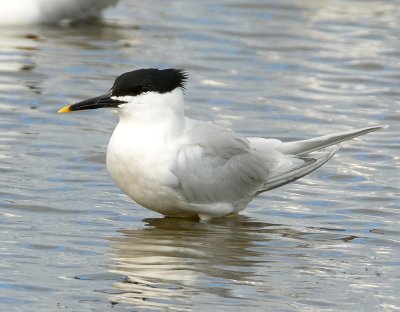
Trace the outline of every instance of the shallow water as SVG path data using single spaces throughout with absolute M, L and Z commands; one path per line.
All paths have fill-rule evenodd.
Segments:
M 59 26 L 11 27 L 0 30 L 0 311 L 90 311 L 218 311 L 224 309 L 235 311 L 394 311 L 400 310 L 399 150 L 400 92 L 400 14 L 397 1 L 173 1 L 127 1 L 106 12 L 102 23 Z M 188 115 L 196 119 L 209 120 L 247 134 L 274 137 L 286 140 L 305 138 L 358 127 L 387 124 L 389 128 L 349 142 L 329 163 L 301 181 L 261 195 L 239 216 L 204 223 L 175 219 L 166 219 L 135 204 L 120 192 L 109 177 L 104 164 L 107 143 L 117 119 L 111 111 L 105 110 L 59 115 L 56 110 L 65 104 L 101 94 L 109 89 L 116 75 L 138 67 L 183 67 L 191 73 L 186 94 Z

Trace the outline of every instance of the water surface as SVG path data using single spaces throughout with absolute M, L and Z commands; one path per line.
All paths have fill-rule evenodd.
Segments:
M 106 12 L 103 22 L 68 26 L 3 27 L 0 33 L 0 309 L 11 311 L 108 311 L 216 311 L 227 309 L 236 311 L 400 311 L 400 269 L 399 192 L 400 70 L 399 12 L 397 1 L 173 1 L 126 1 Z M 276 137 L 284 140 L 301 139 L 359 127 L 387 124 L 389 129 L 351 141 L 323 168 L 295 183 L 261 195 L 238 217 L 199 223 L 188 220 L 166 219 L 135 204 L 120 192 L 107 173 L 104 162 L 107 143 L 118 118 L 107 109 L 76 114 L 56 115 L 57 109 L 69 103 L 105 93 L 119 73 L 143 67 L 177 67 L 187 69 L 190 75 L 186 93 L 188 115 L 196 119 L 209 120 L 252 136 Z

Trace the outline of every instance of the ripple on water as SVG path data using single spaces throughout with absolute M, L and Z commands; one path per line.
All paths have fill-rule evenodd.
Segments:
M 123 5 L 107 12 L 104 21 L 61 26 L 2 27 L 0 33 L 0 309 L 54 311 L 62 308 L 73 311 L 138 310 L 206 311 L 230 309 L 237 311 L 309 311 L 396 310 L 398 306 L 399 248 L 398 213 L 400 208 L 398 138 L 400 114 L 398 107 L 399 84 L 398 5 L 396 1 L 304 1 L 294 4 L 289 1 L 170 1 L 168 7 L 162 1 L 142 2 L 126 0 Z M 186 93 L 188 115 L 196 119 L 209 120 L 251 135 L 294 140 L 377 124 L 389 124 L 390 128 L 347 143 L 329 163 L 304 179 L 262 195 L 250 204 L 241 216 L 203 223 L 186 220 L 163 219 L 131 202 L 114 185 L 105 168 L 105 150 L 117 117 L 107 110 L 58 115 L 56 110 L 66 104 L 107 92 L 117 74 L 139 67 L 185 67 L 191 74 Z

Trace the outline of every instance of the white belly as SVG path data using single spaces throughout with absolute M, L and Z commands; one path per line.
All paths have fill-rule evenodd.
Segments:
M 155 144 L 149 144 L 149 139 L 141 144 L 140 138 L 130 138 L 130 140 L 119 136 L 119 132 L 116 129 L 109 143 L 107 154 L 107 167 L 112 177 L 122 191 L 139 204 L 149 209 L 166 215 L 177 216 L 187 216 L 195 214 L 190 211 L 190 206 L 180 195 L 177 189 L 179 182 L 175 175 L 174 176 L 170 170 L 174 160 L 176 147 L 172 146 L 168 146 L 159 142 L 152 142 Z M 133 144 L 127 144 L 127 142 L 136 142 Z

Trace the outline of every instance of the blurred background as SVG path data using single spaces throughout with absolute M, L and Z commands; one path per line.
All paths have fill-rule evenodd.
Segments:
M 0 310 L 15 311 L 218 311 L 224 309 L 237 311 L 400 311 L 400 301 L 399 159 L 400 129 L 400 11 L 398 1 L 336 0 L 318 1 L 262 0 L 178 1 L 170 0 L 71 1 L 65 8 L 66 1 L 36 0 L 1 0 L 0 12 Z M 390 128 L 348 142 L 328 164 L 300 181 L 263 194 L 251 203 L 241 216 L 201 223 L 185 220 L 167 219 L 132 202 L 114 184 L 106 171 L 104 154 L 118 116 L 106 109 L 58 116 L 57 110 L 64 105 L 104 93 L 111 87 L 116 76 L 124 72 L 147 67 L 186 69 L 190 75 L 186 93 L 187 115 L 195 119 L 208 120 L 251 136 L 275 137 L 284 140 L 302 139 L 349 129 L 385 124 Z

